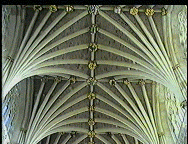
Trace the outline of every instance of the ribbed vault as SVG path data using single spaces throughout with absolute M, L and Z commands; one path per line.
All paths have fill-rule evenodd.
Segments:
M 187 100 L 186 83 L 186 79 L 180 68 L 174 51 L 171 27 L 171 12 L 172 6 L 157 6 L 151 5 L 145 6 L 139 5 L 133 6 L 129 5 L 111 6 L 94 5 L 76 6 L 52 6 L 25 6 L 19 7 L 21 11 L 21 15 L 25 21 L 23 32 L 23 38 L 18 36 L 21 41 L 16 48 L 16 54 L 12 53 L 9 58 L 3 65 L 3 100 L 8 95 L 10 90 L 14 88 L 16 84 L 21 83 L 25 80 L 27 89 L 25 111 L 25 118 L 23 116 L 22 129 L 17 140 L 18 143 L 30 144 L 41 143 L 65 144 L 90 143 L 116 143 L 137 144 L 141 143 L 156 144 L 166 143 L 170 141 L 166 135 L 163 127 L 159 104 L 161 96 L 165 98 L 166 90 L 170 90 L 173 94 L 177 96 L 177 101 L 182 101 Z

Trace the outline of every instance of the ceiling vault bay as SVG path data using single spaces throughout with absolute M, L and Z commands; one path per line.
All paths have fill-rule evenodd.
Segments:
M 14 35 L 12 41 L 11 50 L 4 47 L 2 71 L 2 85 L 3 112 L 3 120 L 6 126 L 9 138 L 12 143 L 29 144 L 41 143 L 47 144 L 51 143 L 56 144 L 69 144 L 86 143 L 90 144 L 111 143 L 161 144 L 176 143 L 182 139 L 181 131 L 185 129 L 183 125 L 185 122 L 187 94 L 187 80 L 176 55 L 176 48 L 173 43 L 172 14 L 174 6 L 136 5 L 114 5 L 109 6 L 97 5 L 77 5 L 71 6 L 53 5 L 49 6 L 43 5 L 37 5 L 33 6 L 16 6 L 15 11 L 15 17 L 16 21 Z M 25 93 L 23 102 L 18 103 L 18 107 L 22 107 L 21 122 L 18 129 L 12 124 L 7 124 L 7 121 L 14 120 L 11 116 L 7 118 L 8 112 L 7 104 L 14 96 L 12 91 L 24 83 L 26 88 L 19 92 Z M 178 115 L 182 115 L 177 122 L 173 117 L 171 121 L 167 117 L 171 110 L 169 107 L 174 104 L 175 100 L 175 105 L 172 109 L 178 111 Z M 10 132 L 13 128 L 19 132 Z M 172 128 L 168 125 L 173 124 Z M 165 99 L 169 99 L 168 103 Z M 175 125 L 179 129 L 174 128 Z

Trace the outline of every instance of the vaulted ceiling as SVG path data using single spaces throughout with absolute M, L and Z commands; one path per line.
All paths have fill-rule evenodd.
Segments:
M 4 121 L 11 143 L 17 143 L 32 144 L 39 143 L 46 144 L 50 143 L 59 144 L 95 143 L 99 144 L 106 143 L 131 143 L 166 144 L 180 142 L 185 136 L 181 139 L 180 131 L 188 131 L 181 125 L 185 124 L 187 93 L 187 86 L 186 73 L 187 61 L 185 53 L 187 37 L 185 37 L 186 33 L 185 22 L 185 6 L 143 5 L 69 5 L 53 5 L 49 6 L 43 5 L 37 5 L 33 6 L 4 6 L 3 49 L 3 77 L 2 81 L 3 93 L 3 109 Z M 7 116 L 11 101 L 14 101 L 14 119 L 11 114 Z M 179 19 L 178 29 L 174 29 L 177 25 L 173 20 Z M 172 111 L 178 113 L 172 116 Z M 173 120 L 169 119 L 170 116 Z

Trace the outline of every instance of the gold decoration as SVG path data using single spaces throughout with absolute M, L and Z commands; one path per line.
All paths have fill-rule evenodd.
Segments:
M 91 77 L 87 80 L 88 85 L 94 85 L 98 82 L 97 81 L 95 78 Z
M 93 106 L 89 106 L 88 109 L 90 111 L 95 111 L 95 107 Z
M 70 5 L 69 5 L 65 7 L 65 11 L 68 13 L 70 13 L 74 11 L 74 7 Z
M 89 100 L 94 99 L 96 98 L 96 94 L 90 92 L 90 94 L 89 92 L 87 97 Z
M 88 136 L 92 138 L 95 137 L 96 133 L 93 131 L 89 131 L 88 134 Z
M 88 68 L 92 70 L 94 70 L 97 66 L 96 62 L 94 61 L 90 61 L 88 64 Z
M 138 8 L 134 7 L 130 9 L 130 14 L 133 15 L 137 15 L 138 13 Z
M 115 8 L 114 6 L 114 12 L 118 14 L 122 13 L 121 12 L 121 7 L 120 6 L 116 6 Z
M 146 9 L 145 13 L 147 16 L 151 16 L 154 15 L 154 9 L 148 8 L 150 9 Z
M 41 11 L 42 9 L 41 5 L 34 5 L 34 7 L 33 7 L 35 11 Z
M 95 124 L 95 123 L 94 119 L 89 119 L 88 121 L 88 125 L 90 125 L 90 126 Z
M 98 50 L 98 45 L 94 43 L 90 43 L 88 48 L 90 51 L 94 51 L 94 52 Z
M 55 5 L 50 5 L 49 9 L 50 9 L 51 12 L 56 12 L 57 10 L 57 6 Z
M 127 80 L 129 79 L 123 79 L 123 83 L 127 85 L 129 85 L 131 83 Z
M 88 142 L 88 144 L 96 144 L 93 142 Z
M 167 15 L 168 12 L 167 11 L 164 7 L 161 9 L 161 15 L 163 16 Z
M 116 84 L 116 80 L 115 79 L 111 79 L 110 81 L 109 79 L 109 84 L 114 86 Z
M 139 83 L 141 86 L 145 85 L 145 81 L 144 80 L 140 80 Z

